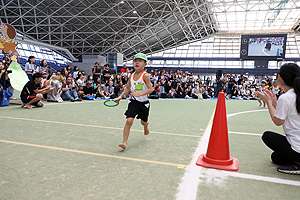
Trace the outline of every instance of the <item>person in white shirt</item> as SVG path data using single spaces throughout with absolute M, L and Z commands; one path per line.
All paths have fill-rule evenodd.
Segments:
M 280 126 L 282 125 L 284 130 L 285 136 L 280 134 L 269 131 L 264 132 L 262 139 L 266 145 L 274 151 L 271 156 L 271 158 L 274 163 L 282 166 L 278 167 L 277 171 L 284 173 L 291 174 L 300 174 L 300 70 L 299 66 L 293 63 L 289 63 L 282 65 L 278 73 L 277 82 L 280 87 L 282 87 L 285 93 L 280 96 L 278 102 L 276 100 L 276 95 L 271 92 L 272 91 L 267 90 L 262 93 L 256 91 L 255 94 L 260 98 L 267 104 L 268 108 L 271 118 L 275 125 Z

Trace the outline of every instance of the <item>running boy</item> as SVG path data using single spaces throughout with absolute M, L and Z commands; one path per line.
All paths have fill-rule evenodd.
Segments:
M 144 127 L 144 135 L 149 135 L 148 120 L 150 104 L 147 95 L 152 93 L 153 89 L 152 85 L 150 81 L 150 75 L 144 71 L 145 66 L 146 67 L 148 59 L 143 53 L 139 53 L 134 56 L 133 60 L 133 64 L 135 71 L 130 77 L 126 87 L 120 96 L 114 99 L 115 102 L 119 102 L 124 96 L 131 92 L 131 98 L 129 103 L 128 108 L 125 114 L 127 118 L 123 133 L 123 143 L 119 144 L 119 147 L 125 149 L 127 145 L 127 141 L 130 133 L 130 129 L 133 124 L 134 119 L 137 115 L 137 119 L 141 119 L 141 123 Z

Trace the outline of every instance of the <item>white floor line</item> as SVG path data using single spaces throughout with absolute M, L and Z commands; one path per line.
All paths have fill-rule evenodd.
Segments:
M 283 179 L 279 178 L 270 177 L 255 175 L 248 174 L 236 172 L 225 171 L 221 171 L 221 173 L 227 174 L 229 176 L 241 178 L 248 179 L 263 181 L 274 183 L 284 184 L 287 185 L 300 186 L 300 181 L 296 181 Z
M 260 136 L 262 136 L 262 134 L 251 133 L 237 132 L 228 131 L 228 133 L 234 134 L 247 135 Z
M 211 123 L 206 129 L 193 156 L 192 160 L 190 164 L 186 166 L 184 176 L 182 177 L 182 181 L 179 185 L 178 188 L 178 192 L 176 196 L 176 200 L 196 200 L 197 194 L 198 185 L 200 180 L 199 178 L 204 174 L 203 171 L 206 168 L 200 167 L 195 164 L 200 154 L 205 154 L 206 152 L 212 125 Z
M 257 180 L 266 181 L 276 183 L 300 186 L 300 182 L 270 177 L 266 177 L 254 175 L 240 173 L 206 168 L 198 166 L 195 164 L 200 154 L 205 154 L 206 152 L 209 140 L 212 124 L 209 124 L 205 131 L 193 156 L 192 160 L 190 164 L 186 166 L 184 175 L 181 180 L 182 180 L 178 187 L 178 192 L 176 196 L 176 200 L 196 200 L 197 194 L 198 184 L 201 182 L 212 182 L 218 185 L 223 183 L 228 176 L 243 178 Z M 266 109 L 261 109 L 257 110 L 245 111 L 236 113 L 228 114 L 227 117 L 237 116 L 236 115 L 256 112 L 269 111 Z M 259 135 L 258 133 L 254 135 Z

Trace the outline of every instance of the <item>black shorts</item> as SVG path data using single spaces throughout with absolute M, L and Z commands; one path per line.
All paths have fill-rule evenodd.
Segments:
M 22 102 L 26 104 L 27 103 L 34 99 L 35 97 L 36 99 L 36 94 L 32 94 L 27 96 L 22 96 L 21 99 Z M 32 104 L 32 105 L 37 106 L 38 102 L 41 102 L 39 101 L 41 100 L 37 101 L 33 103 Z
M 144 121 L 145 122 L 149 121 L 148 120 L 150 106 L 150 102 L 149 101 L 145 102 L 141 102 L 134 100 L 130 100 L 130 103 L 128 104 L 128 108 L 126 112 L 123 114 L 127 116 L 127 118 L 135 118 L 137 115 L 137 119 L 140 119 Z

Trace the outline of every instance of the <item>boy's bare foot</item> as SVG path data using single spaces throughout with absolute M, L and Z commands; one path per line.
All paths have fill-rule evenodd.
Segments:
M 144 127 L 144 135 L 148 135 L 150 132 L 148 126 L 146 127 Z
M 118 145 L 120 146 L 118 147 L 120 147 L 124 149 L 126 148 L 126 144 L 122 143 Z
M 25 105 L 25 103 L 22 103 L 21 107 L 24 107 Z
M 27 104 L 24 105 L 29 109 L 33 109 L 31 105 Z

